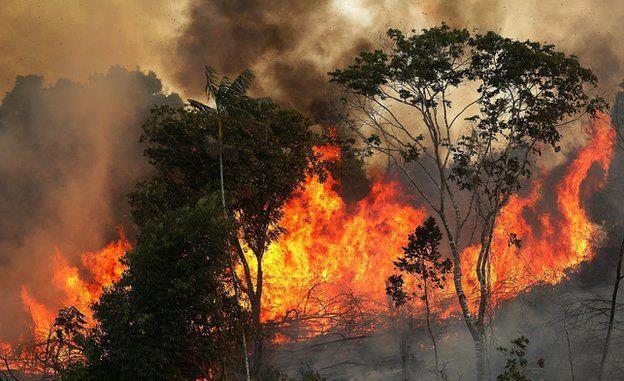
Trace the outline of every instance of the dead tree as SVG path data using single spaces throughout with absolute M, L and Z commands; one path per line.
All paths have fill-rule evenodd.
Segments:
M 623 278 L 622 273 L 622 264 L 624 256 L 624 239 L 621 244 L 618 258 L 618 262 L 616 270 L 616 274 L 613 286 L 612 294 L 610 302 L 609 317 L 605 341 L 602 353 L 600 369 L 600 379 L 601 381 L 606 379 L 607 371 L 607 363 L 609 359 L 612 335 L 615 320 L 615 316 L 617 309 L 617 300 L 620 282 Z

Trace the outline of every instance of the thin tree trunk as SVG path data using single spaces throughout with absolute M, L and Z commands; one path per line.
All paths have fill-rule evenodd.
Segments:
M 485 340 L 485 332 L 483 327 L 475 327 L 477 331 L 477 336 L 473 338 L 474 343 L 475 347 L 476 363 L 476 367 L 477 381 L 486 381 L 488 377 L 487 374 L 487 352 Z
M 568 360 L 570 368 L 571 376 L 571 381 L 575 381 L 574 361 L 572 349 L 572 345 L 569 333 L 568 325 L 567 321 L 566 312 L 561 304 L 561 299 L 559 302 L 562 315 L 563 321 L 564 332 L 566 336 L 567 349 L 568 355 Z
M 426 321 L 428 333 L 431 340 L 434 351 L 435 368 L 436 374 L 436 378 L 440 377 L 438 354 L 437 341 L 432 329 L 431 322 L 431 314 L 429 300 L 428 285 L 425 277 L 424 284 L 424 298 L 426 313 Z
M 453 259 L 453 279 L 456 292 L 465 322 L 471 334 L 475 348 L 477 381 L 487 381 L 487 356 L 485 344 L 485 331 L 482 319 L 474 319 L 469 307 L 467 298 L 462 285 L 462 275 L 460 253 L 455 243 L 450 241 L 450 247 Z M 444 222 L 448 237 L 451 237 L 448 225 Z
M 228 215 L 225 201 L 224 180 L 223 157 L 222 128 L 222 123 L 219 111 L 217 111 L 218 137 L 219 164 L 220 170 L 220 189 L 221 199 L 224 215 L 227 221 Z M 241 328 L 241 341 L 244 360 L 245 376 L 246 381 L 251 381 L 249 361 L 248 356 L 247 341 L 244 324 Z M 230 272 L 234 278 L 233 285 L 235 294 L 235 298 L 237 302 L 240 300 L 238 286 L 235 277 L 237 276 L 235 272 L 234 263 L 231 252 L 230 251 L 229 262 Z
M 607 373 L 607 366 L 612 336 L 612 332 L 614 323 L 617 304 L 617 299 L 620 281 L 623 279 L 621 273 L 624 254 L 624 238 L 621 244 L 616 272 L 616 276 L 612 294 L 608 328 L 602 354 L 600 373 L 600 380 L 602 381 L 606 379 Z
M 253 376 L 257 376 L 262 367 L 264 347 L 264 340 L 263 333 L 261 329 L 261 313 L 263 282 L 263 277 L 262 260 L 263 252 L 256 253 L 257 263 L 256 288 L 252 300 L 251 298 L 252 312 L 252 321 L 254 328 L 254 332 L 253 336 L 254 342 L 254 353 L 252 371 Z
M 409 347 L 405 335 L 402 335 L 400 345 L 401 353 L 402 375 L 402 381 L 410 381 L 411 376 L 409 366 L 410 356 L 409 351 Z
M 402 373 L 402 381 L 409 381 L 413 379 L 413 368 L 414 364 L 413 363 L 414 357 L 411 344 L 413 339 L 414 324 L 413 317 L 406 317 L 405 324 L 403 325 L 400 344 L 401 355 Z

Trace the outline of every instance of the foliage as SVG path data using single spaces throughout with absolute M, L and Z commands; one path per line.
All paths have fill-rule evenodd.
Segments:
M 98 323 L 91 333 L 86 350 L 89 361 L 89 376 L 94 379 L 141 379 L 162 380 L 207 378 L 227 372 L 237 357 L 236 345 L 241 324 L 246 320 L 246 315 L 233 296 L 228 285 L 231 281 L 225 247 L 226 228 L 216 197 L 201 198 L 195 206 L 187 206 L 166 212 L 144 224 L 140 230 L 135 248 L 124 256 L 124 263 L 129 266 L 119 282 L 106 291 L 94 308 L 94 315 Z
M 461 310 L 474 341 L 477 360 L 477 379 L 486 379 L 485 328 L 490 292 L 488 271 L 491 260 L 491 243 L 497 216 L 512 195 L 531 174 L 531 166 L 544 149 L 559 150 L 562 129 L 585 115 L 593 116 L 606 108 L 605 100 L 589 94 L 597 85 L 597 78 L 590 70 L 583 67 L 575 56 L 568 56 L 551 45 L 505 38 L 493 32 L 474 34 L 465 29 L 456 29 L 443 25 L 406 34 L 396 29 L 387 30 L 388 48 L 360 53 L 349 66 L 330 72 L 331 80 L 345 90 L 344 100 L 351 108 L 348 122 L 359 138 L 362 155 L 383 154 L 403 173 L 416 192 L 440 220 L 453 262 L 453 280 Z M 461 253 L 468 246 L 477 246 L 474 275 L 478 282 L 477 295 L 465 295 Z M 468 300 L 478 301 L 473 309 Z
M 254 371 L 259 371 L 262 346 L 260 317 L 263 285 L 262 259 L 267 247 L 284 231 L 279 225 L 284 204 L 301 186 L 307 174 L 319 168 L 316 164 L 319 158 L 313 148 L 319 141 L 319 137 L 310 130 L 310 121 L 297 111 L 282 109 L 268 100 L 249 98 L 245 93 L 254 77 L 247 71 L 232 81 L 226 77 L 218 78 L 212 69 L 206 68 L 207 94 L 215 103 L 214 108 L 190 99 L 191 108 L 177 109 L 162 107 L 154 110 L 151 117 L 144 125 L 144 133 L 141 139 L 147 145 L 145 155 L 157 170 L 157 175 L 141 183 L 130 197 L 133 216 L 139 227 L 169 209 L 191 204 L 201 197 L 220 191 L 230 228 L 230 239 L 234 257 L 243 270 L 242 280 L 235 279 L 236 286 L 245 293 L 250 304 L 254 336 Z
M 423 224 L 417 227 L 414 232 L 408 236 L 408 245 L 403 248 L 403 256 L 394 262 L 395 268 L 400 271 L 417 277 L 419 281 L 417 287 L 425 292 L 424 288 L 429 287 L 444 288 L 443 284 L 446 275 L 450 272 L 452 265 L 449 259 L 442 260 L 439 250 L 439 243 L 442 238 L 442 234 L 433 217 L 428 217 Z M 411 295 L 407 294 L 404 289 L 403 273 L 390 276 L 387 292 L 393 299 L 397 306 L 405 304 Z M 426 301 L 426 292 L 419 297 Z
M 524 157 L 527 153 L 539 153 L 542 143 L 556 148 L 561 137 L 560 128 L 566 116 L 574 116 L 582 110 L 592 114 L 606 106 L 603 99 L 590 97 L 584 90 L 584 85 L 595 86 L 597 80 L 591 71 L 582 67 L 575 56 L 568 56 L 551 46 L 529 41 L 514 41 L 492 32 L 472 36 L 467 30 L 452 29 L 444 24 L 408 36 L 395 29 L 390 29 L 387 34 L 392 46 L 389 52 L 379 51 L 361 53 L 351 66 L 330 73 L 333 82 L 343 85 L 351 94 L 363 97 L 379 110 L 385 111 L 390 115 L 370 114 L 374 121 L 369 126 L 373 132 L 364 138 L 370 145 L 380 147 L 383 141 L 398 150 L 405 161 L 411 162 L 430 154 L 423 141 L 427 136 L 421 132 L 429 132 L 434 143 L 448 148 L 454 164 L 449 177 L 460 187 L 466 189 L 480 189 L 482 193 L 497 199 L 519 188 L 519 179 L 530 176 L 529 163 Z M 383 124 L 395 125 L 399 131 L 411 130 L 408 121 L 400 121 L 390 109 L 392 102 L 415 109 L 423 114 L 425 127 L 420 132 L 408 135 L 404 141 Z M 460 112 L 453 116 L 448 113 L 456 105 L 451 92 L 469 84 L 476 89 L 475 97 L 469 102 L 459 105 Z M 468 122 L 472 128 L 455 138 L 448 133 L 462 119 Z
M 527 373 L 528 365 L 528 361 L 526 358 L 526 352 L 529 342 L 528 338 L 521 336 L 511 341 L 512 348 L 498 347 L 497 350 L 509 356 L 508 357 L 504 366 L 505 371 L 497 376 L 497 381 L 531 381 Z M 540 368 L 544 368 L 544 360 L 541 359 L 536 362 Z
M 308 130 L 309 122 L 298 112 L 280 109 L 270 104 L 264 104 L 244 115 L 223 118 L 224 166 L 226 204 L 236 218 L 237 225 L 251 249 L 262 250 L 281 232 L 276 223 L 281 219 L 282 205 L 300 185 L 310 167 L 310 161 L 314 158 L 313 145 L 315 141 L 314 135 Z M 139 184 L 136 191 L 130 196 L 133 218 L 140 225 L 167 209 L 185 204 L 218 190 L 219 166 L 215 156 L 216 120 L 214 114 L 191 110 L 162 107 L 154 110 L 152 116 L 144 126 L 143 141 L 148 144 L 145 154 L 158 171 L 158 175 Z

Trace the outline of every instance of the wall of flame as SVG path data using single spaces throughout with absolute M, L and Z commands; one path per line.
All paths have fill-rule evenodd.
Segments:
M 312 176 L 307 178 L 303 189 L 286 204 L 282 224 L 287 231 L 279 240 L 271 245 L 264 259 L 265 284 L 263 320 L 270 321 L 306 316 L 330 315 L 341 308 L 346 296 L 365 300 L 367 313 L 388 313 L 389 305 L 385 292 L 385 281 L 393 271 L 392 262 L 401 251 L 407 235 L 428 216 L 425 208 L 414 207 L 415 201 L 399 183 L 381 176 L 373 178 L 370 194 L 352 204 L 347 204 L 339 194 L 340 182 L 330 175 L 324 183 Z M 497 304 L 539 284 L 555 284 L 565 279 L 580 263 L 590 260 L 595 254 L 592 244 L 600 230 L 589 218 L 583 204 L 584 193 L 604 185 L 612 157 L 614 131 L 598 120 L 587 127 L 588 141 L 565 165 L 563 175 L 550 188 L 546 186 L 549 172 L 538 176 L 524 196 L 513 196 L 498 218 L 494 236 L 491 275 L 492 300 Z M 83 254 L 81 266 L 71 266 L 59 251 L 52 254 L 50 263 L 55 272 L 50 286 L 61 290 L 64 297 L 51 303 L 38 301 L 26 286 L 22 287 L 21 295 L 24 306 L 30 313 L 34 334 L 46 335 L 59 307 L 70 305 L 76 306 L 90 317 L 89 306 L 99 298 L 103 289 L 119 278 L 124 269 L 118 260 L 132 246 L 121 233 L 120 239 L 98 251 Z M 477 283 L 473 273 L 479 247 L 473 246 L 463 251 L 464 269 L 464 284 L 469 296 L 476 298 Z M 441 313 L 444 317 L 458 312 L 452 284 L 449 278 L 445 288 L 437 297 Z M 515 233 L 521 241 L 520 247 L 509 243 L 510 233 Z M 544 209 L 543 203 L 554 198 L 556 204 Z M 601 168 L 600 175 L 593 175 L 595 167 Z

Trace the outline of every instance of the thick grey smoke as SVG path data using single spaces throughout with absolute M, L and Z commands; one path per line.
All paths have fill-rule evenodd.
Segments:
M 454 26 L 463 27 L 480 31 L 494 30 L 508 37 L 524 40 L 529 39 L 553 44 L 567 53 L 577 55 L 583 63 L 592 69 L 599 77 L 602 83 L 604 92 L 613 95 L 617 90 L 616 86 L 624 76 L 624 53 L 620 47 L 621 36 L 624 35 L 624 25 L 621 21 L 621 16 L 624 12 L 624 3 L 617 0 L 611 0 L 599 2 L 585 1 L 563 2 L 547 2 L 535 0 L 524 1 L 520 0 L 503 1 L 491 0 L 471 0 L 463 1 L 443 0 L 434 2 L 423 2 L 422 6 L 430 20 L 434 22 L 446 22 Z
M 565 2 L 473 0 L 407 1 L 336 0 L 304 1 L 216 0 L 212 1 L 89 2 L 1 2 L 0 17 L 3 27 L 0 33 L 0 91 L 11 89 L 0 106 L 0 298 L 4 302 L 0 323 L 0 340 L 10 341 L 25 331 L 18 329 L 29 320 L 19 299 L 21 285 L 27 285 L 42 302 L 61 300 L 50 291 L 48 261 L 56 247 L 72 260 L 82 251 L 99 248 L 115 236 L 114 227 L 125 222 L 125 195 L 134 182 L 148 170 L 136 142 L 142 118 L 154 102 L 180 104 L 179 97 L 163 95 L 161 82 L 155 75 L 116 68 L 104 75 L 88 77 L 93 72 L 104 70 L 113 63 L 157 69 L 169 88 L 181 89 L 187 96 L 198 97 L 203 87 L 203 65 L 211 65 L 221 72 L 233 75 L 249 67 L 259 76 L 254 92 L 302 110 L 321 122 L 333 119 L 326 72 L 347 64 L 357 52 L 375 47 L 386 28 L 420 29 L 443 22 L 479 31 L 494 30 L 508 37 L 553 43 L 568 53 L 576 54 L 601 77 L 603 94 L 610 95 L 623 76 L 624 50 L 619 48 L 624 29 L 624 2 L 618 0 Z M 500 336 L 536 332 L 535 346 L 546 349 L 547 342 L 536 328 L 547 318 L 538 307 L 550 302 L 535 300 L 512 311 Z M 459 322 L 459 338 L 446 343 L 463 349 L 443 348 L 445 359 L 457 359 L 455 377 L 471 374 L 472 348 L 464 327 Z M 591 285 L 607 279 L 604 269 L 612 267 L 611 257 L 600 254 L 585 271 L 592 274 Z M 620 205 L 602 200 L 595 205 L 610 205 L 594 215 L 621 222 Z M 563 365 L 549 370 L 549 376 L 566 367 L 565 341 L 558 341 L 557 357 Z M 67 77 L 80 83 L 63 80 L 48 86 L 40 76 L 21 76 L 10 89 L 16 74 L 42 74 L 49 80 Z M 372 361 L 379 356 L 377 342 L 368 348 Z M 583 341 L 573 343 L 576 355 L 583 355 Z M 621 188 L 614 188 L 605 198 L 621 197 Z M 621 173 L 621 164 L 613 164 L 611 171 Z M 339 375 L 344 368 L 327 370 Z
M 153 72 L 129 71 L 120 67 L 114 67 L 104 74 L 94 75 L 84 84 L 63 80 L 47 86 L 41 76 L 18 76 L 13 89 L 6 94 L 0 106 L 0 245 L 0 287 L 4 311 L 0 319 L 0 340 L 14 339 L 24 331 L 16 329 L 16 324 L 26 324 L 29 320 L 20 301 L 20 288 L 25 285 L 42 303 L 61 301 L 51 285 L 50 262 L 57 249 L 71 261 L 77 261 L 81 252 L 100 248 L 116 236 L 115 228 L 128 222 L 126 195 L 138 179 L 146 175 L 149 169 L 138 142 L 141 124 L 151 107 L 156 104 L 181 105 L 178 95 L 163 95 L 161 82 Z
M 301 1 L 218 0 L 214 1 L 192 1 L 188 10 L 188 21 L 180 33 L 169 67 L 175 72 L 174 80 L 186 93 L 195 95 L 201 92 L 203 66 L 208 64 L 225 73 L 234 74 L 245 69 L 253 69 L 259 76 L 257 91 L 316 115 L 319 100 L 327 100 L 326 72 L 348 63 L 357 52 L 375 47 L 387 28 L 419 29 L 446 22 L 452 25 L 482 32 L 493 30 L 511 38 L 526 39 L 552 43 L 569 54 L 575 54 L 598 74 L 604 85 L 602 89 L 604 93 L 613 94 L 622 76 L 624 54 L 619 47 L 619 37 L 624 34 L 624 25 L 619 18 L 624 11 L 624 3 L 614 0 L 598 3 L 588 1 L 566 2 L 476 0 L 456 1 L 452 0 L 407 2 L 398 0 L 375 1 Z
M 253 69 L 258 76 L 256 92 L 272 97 L 282 103 L 310 112 L 313 116 L 322 117 L 327 99 L 327 81 L 326 72 L 346 62 L 359 51 L 370 47 L 370 34 L 354 35 L 349 23 L 343 22 L 334 1 L 325 0 L 312 2 L 299 0 L 284 1 L 232 0 L 218 0 L 207 2 L 192 2 L 189 13 L 189 21 L 179 39 L 172 65 L 177 83 L 189 94 L 198 94 L 203 86 L 203 65 L 211 65 L 223 73 L 234 75 L 245 69 Z

